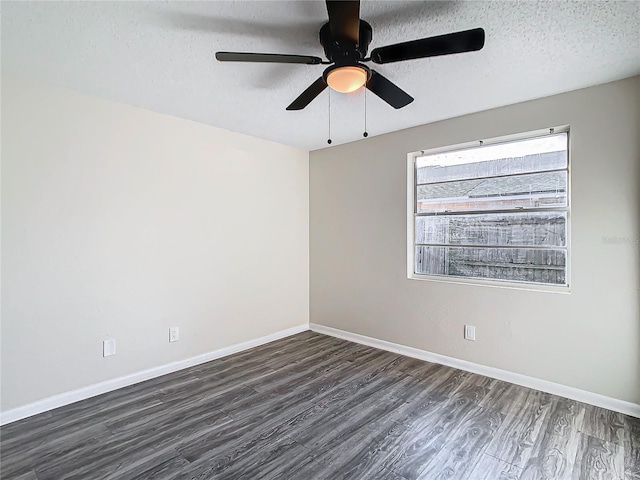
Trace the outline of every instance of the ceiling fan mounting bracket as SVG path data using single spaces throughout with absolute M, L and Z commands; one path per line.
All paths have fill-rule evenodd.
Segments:
M 364 20 L 360 20 L 359 27 L 359 35 L 358 44 L 346 39 L 337 39 L 332 36 L 329 23 L 324 24 L 321 28 L 319 34 L 319 39 L 326 56 L 331 62 L 342 65 L 351 65 L 356 63 L 365 59 L 370 44 L 372 40 L 372 28 L 370 24 Z

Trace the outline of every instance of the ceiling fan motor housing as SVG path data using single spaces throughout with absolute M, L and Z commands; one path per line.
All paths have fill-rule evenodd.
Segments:
M 372 28 L 370 24 L 364 20 L 360 20 L 359 29 L 359 39 L 357 44 L 347 39 L 340 39 L 332 37 L 329 23 L 324 24 L 320 30 L 319 35 L 320 42 L 324 49 L 325 54 L 329 61 L 334 63 L 339 66 L 350 65 L 356 64 L 364 59 L 367 54 L 369 45 L 372 39 Z

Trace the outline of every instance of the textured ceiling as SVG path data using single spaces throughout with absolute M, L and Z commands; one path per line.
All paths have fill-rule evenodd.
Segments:
M 2 70 L 83 92 L 310 150 L 325 147 L 328 134 L 328 89 L 301 112 L 286 112 L 285 107 L 322 73 L 323 65 L 222 64 L 214 60 L 215 50 L 291 53 L 324 56 L 316 35 L 327 16 L 323 1 L 268 2 L 243 0 L 226 2 L 2 2 Z M 477 52 L 376 66 L 378 70 L 417 99 L 406 108 L 396 111 L 371 94 L 367 95 L 367 130 L 374 135 L 640 74 L 640 1 L 523 2 L 414 2 L 361 0 L 361 16 L 373 26 L 373 47 L 478 27 L 486 29 L 485 49 Z M 364 99 L 362 91 L 350 95 L 331 93 L 331 137 L 336 144 L 361 139 L 364 126 Z

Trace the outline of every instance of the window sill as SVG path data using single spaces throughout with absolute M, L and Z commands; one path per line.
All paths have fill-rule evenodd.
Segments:
M 450 276 L 423 275 L 412 273 L 408 277 L 409 280 L 431 281 L 441 283 L 498 288 L 516 290 L 561 294 L 570 294 L 571 292 L 569 285 L 556 285 L 532 283 L 503 281 L 482 279 L 476 279 Z

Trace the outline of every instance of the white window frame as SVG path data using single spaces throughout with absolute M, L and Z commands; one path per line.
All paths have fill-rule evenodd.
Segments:
M 571 140 L 569 125 L 565 125 L 544 129 L 469 142 L 407 153 L 407 279 L 493 287 L 557 293 L 570 293 L 571 277 Z M 567 133 L 567 187 L 566 274 L 567 285 L 544 284 L 529 282 L 522 282 L 507 280 L 421 274 L 415 273 L 415 224 L 416 186 L 415 182 L 416 172 L 416 158 L 431 154 L 443 153 L 475 147 L 479 145 L 485 146 L 540 137 L 558 133 Z

